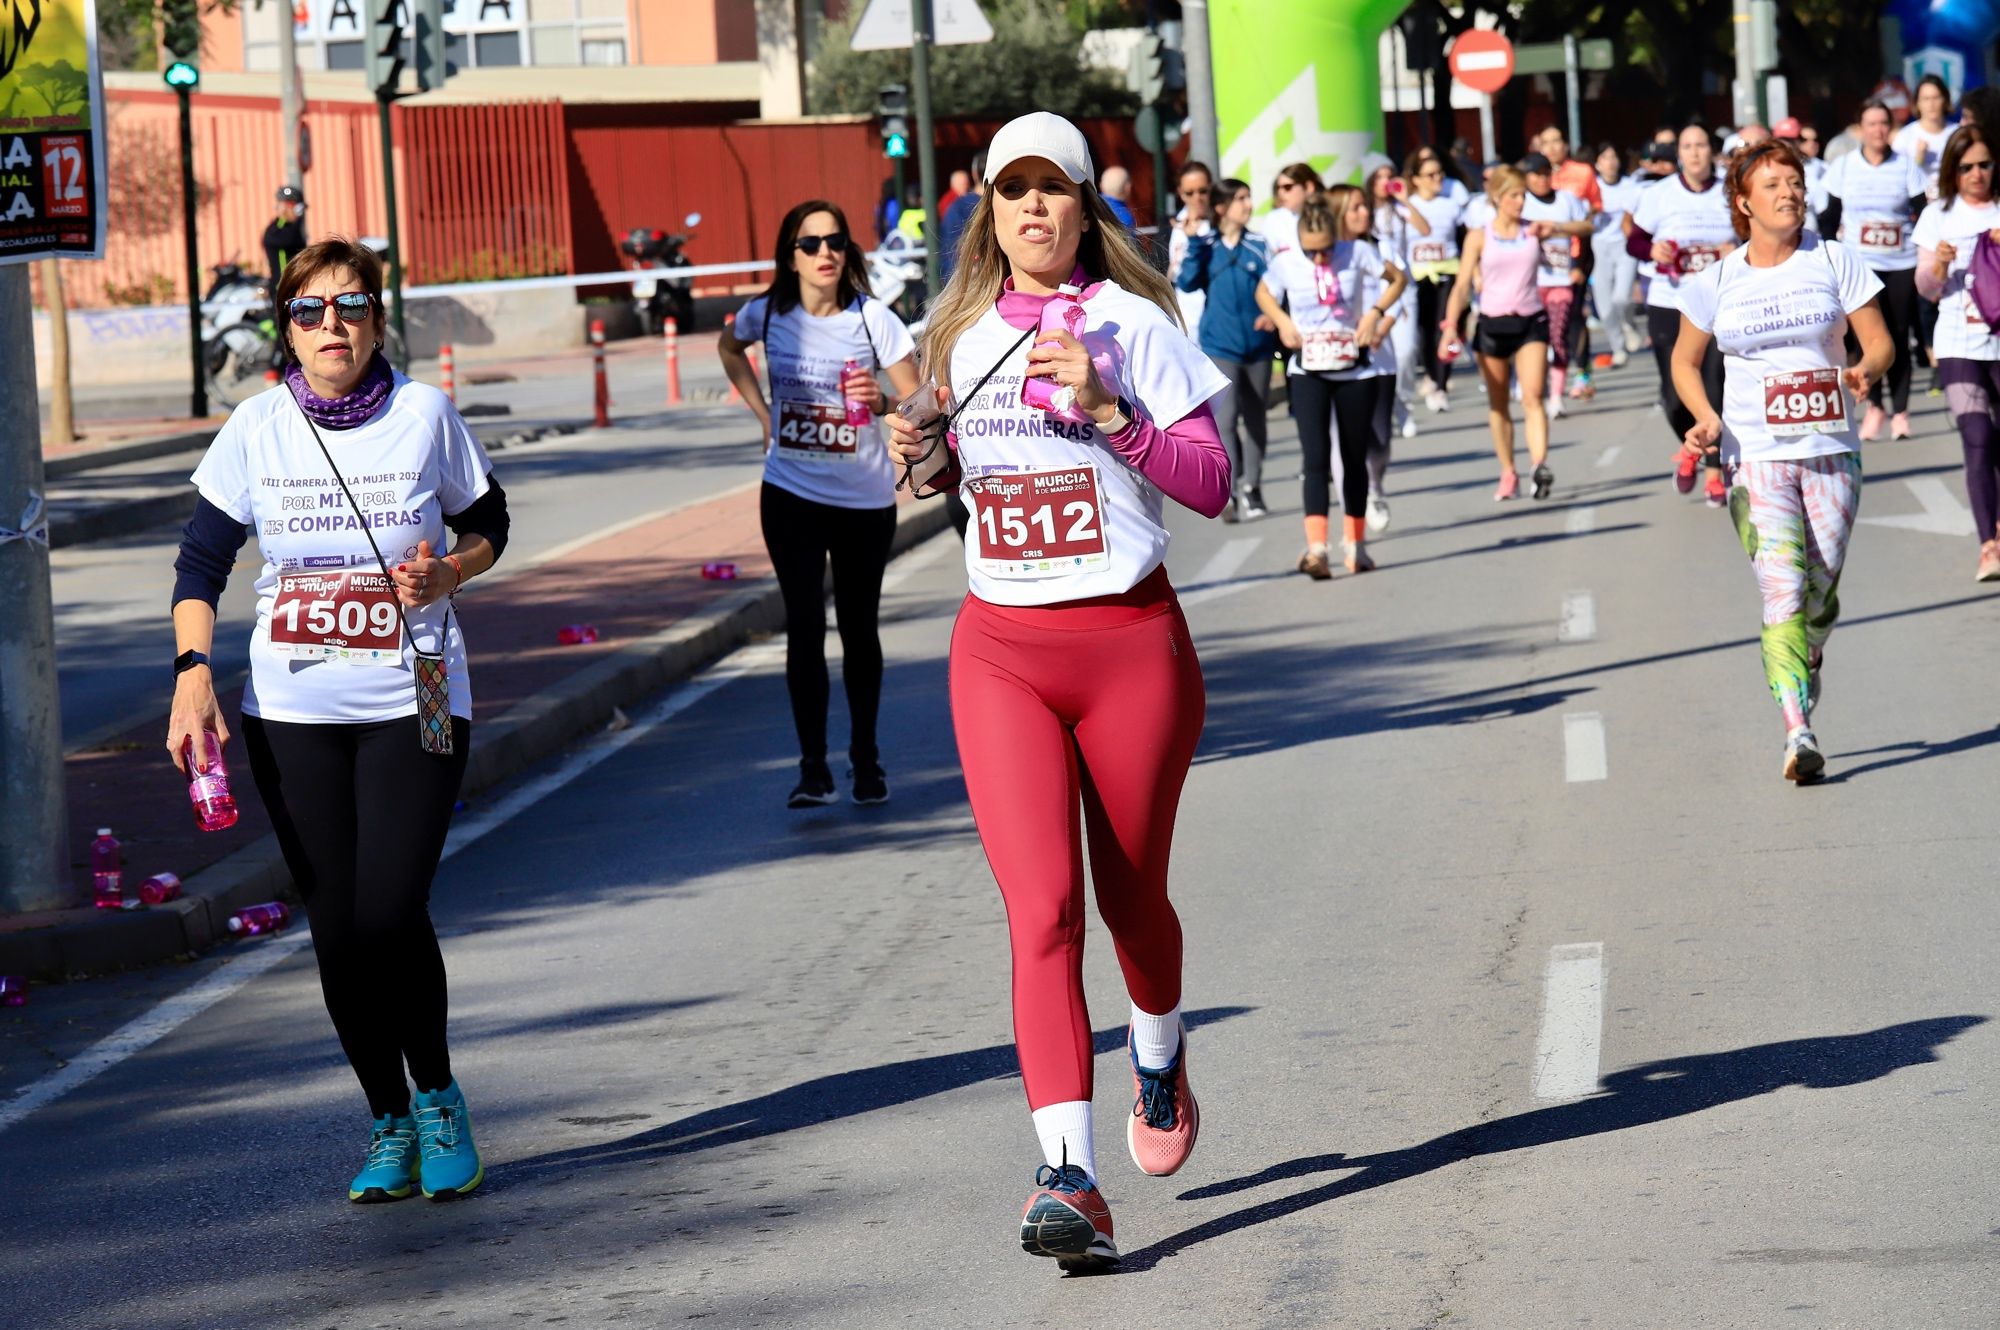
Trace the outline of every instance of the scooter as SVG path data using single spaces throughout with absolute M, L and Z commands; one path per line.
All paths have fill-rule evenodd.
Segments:
M 212 268 L 214 279 L 201 301 L 203 364 L 209 398 L 219 406 L 232 407 L 266 386 L 266 370 L 271 367 L 277 336 L 269 286 L 261 275 L 247 272 L 236 263 L 223 263 Z
M 648 336 L 661 335 L 667 317 L 675 318 L 679 333 L 692 331 L 696 322 L 691 277 L 648 276 L 635 279 L 632 285 L 634 307 L 644 331 Z M 634 271 L 652 273 L 665 269 L 694 267 L 684 251 L 702 220 L 700 213 L 691 213 L 684 219 L 685 233 L 669 233 L 658 229 L 636 228 L 620 244 L 620 251 L 632 260 Z

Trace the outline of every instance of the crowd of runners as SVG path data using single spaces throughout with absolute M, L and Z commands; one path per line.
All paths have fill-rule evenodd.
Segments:
M 980 155 L 948 272 L 917 334 L 874 296 L 847 216 L 824 199 L 792 207 L 775 234 L 776 277 L 720 338 L 722 364 L 765 431 L 762 526 L 787 611 L 786 679 L 800 755 L 791 808 L 832 804 L 825 594 L 830 566 L 849 726 L 848 796 L 860 805 L 891 798 L 877 727 L 884 668 L 877 619 L 899 488 L 958 499 L 968 584 L 949 649 L 951 711 L 972 812 L 1007 910 L 1019 1061 L 1041 1161 L 1020 1225 L 1025 1249 L 1083 1269 L 1118 1259 L 1094 1147 L 1091 1031 L 1081 979 L 1086 867 L 1129 991 L 1127 1150 L 1143 1175 L 1176 1173 L 1199 1135 L 1182 1008 L 1182 934 L 1167 891 L 1175 812 L 1206 714 L 1200 658 L 1165 568 L 1167 500 L 1203 516 L 1253 523 L 1283 505 L 1263 484 L 1274 377 L 1300 437 L 1301 574 L 1318 582 L 1375 568 L 1367 539 L 1391 526 L 1392 447 L 1449 407 L 1455 373 L 1469 363 L 1483 395 L 1503 503 L 1520 497 L 1518 411 L 1532 501 L 1562 492 L 1550 462 L 1552 429 L 1584 429 L 1597 379 L 1650 348 L 1658 376 L 1663 480 L 1728 511 L 1760 589 L 1765 679 L 1781 712 L 1785 778 L 1809 784 L 1825 766 L 1811 723 L 1861 487 L 1861 444 L 1909 434 L 1908 402 L 1921 367 L 1961 430 L 1981 581 L 2000 580 L 2000 338 L 2000 203 L 1977 103 L 1954 126 L 1948 88 L 1926 79 L 1909 124 L 1870 101 L 1835 153 L 1795 119 L 1718 136 L 1699 123 L 1666 129 L 1641 152 L 1602 143 L 1581 156 L 1555 127 L 1515 161 L 1474 164 L 1427 146 L 1330 184 L 1305 162 L 1258 183 L 1185 167 L 1173 235 L 1159 255 L 1108 202 L 1082 132 L 1045 111 L 1008 122 Z M 231 738 L 208 668 L 217 599 L 246 536 L 259 533 L 263 564 L 241 728 L 254 777 L 310 914 L 327 1005 L 375 1120 L 351 1200 L 462 1196 L 485 1175 L 445 1044 L 446 972 L 425 904 L 471 743 L 470 690 L 452 597 L 505 551 L 508 507 L 489 461 L 448 400 L 383 361 L 382 272 L 371 251 L 336 238 L 294 256 L 280 284 L 286 381 L 236 410 L 201 465 L 175 593 L 176 689 L 168 748 L 185 764 Z

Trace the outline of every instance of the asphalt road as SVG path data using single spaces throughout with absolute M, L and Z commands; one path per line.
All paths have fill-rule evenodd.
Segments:
M 1278 447 L 1269 521 L 1233 528 L 1178 515 L 1171 559 L 1208 677 L 1210 717 L 1177 835 L 1174 893 L 1187 935 L 1192 1071 L 1205 1131 L 1183 1174 L 1143 1179 L 1122 1155 L 1124 999 L 1107 939 L 1093 921 L 1086 980 L 1096 1007 L 1100 1167 L 1126 1261 L 1112 1276 L 1074 1280 L 1018 1250 L 1014 1226 L 1038 1159 L 1011 1053 L 1003 915 L 968 816 L 946 713 L 944 655 L 963 580 L 949 535 L 904 557 L 887 600 L 889 807 L 786 813 L 793 758 L 777 651 L 752 647 L 624 731 L 467 810 L 435 894 L 453 985 L 455 1062 L 490 1162 L 487 1187 L 458 1205 L 348 1206 L 340 1190 L 362 1154 L 366 1112 L 326 1024 L 308 954 L 299 952 L 65 1096 L 0 1129 L 0 1183 L 10 1207 L 0 1272 L 10 1323 L 40 1327 L 1160 1325 L 1422 1327 L 1990 1327 L 2000 1232 L 1992 1117 L 1995 729 L 1988 662 L 1997 608 L 1927 481 L 1956 490 L 1957 444 L 1930 402 L 1916 441 L 1870 448 L 1866 516 L 1934 519 L 1860 529 L 1817 721 L 1832 779 L 1805 791 L 1780 781 L 1782 728 L 1758 665 L 1755 585 L 1726 519 L 1666 485 L 1669 440 L 1636 364 L 1587 412 L 1557 424 L 1556 498 L 1496 506 L 1482 420 L 1466 403 L 1401 448 L 1380 572 L 1318 585 L 1297 576 L 1296 452 Z M 256 959 L 258 943 L 193 965 L 46 991 L 0 1017 L 0 1094 L 30 1086 L 162 997 Z

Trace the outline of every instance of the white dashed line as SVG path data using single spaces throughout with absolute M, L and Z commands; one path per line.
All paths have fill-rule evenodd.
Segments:
M 1558 642 L 1575 643 L 1593 641 L 1596 635 L 1596 622 L 1594 598 L 1589 591 L 1573 591 L 1565 594 L 1558 630 Z
M 1599 469 L 1606 469 L 1613 466 L 1622 452 L 1622 445 L 1612 445 L 1605 448 L 1595 462 L 1595 467 Z
M 1249 560 L 1262 543 L 1262 537 L 1239 537 L 1225 542 L 1197 571 L 1189 583 L 1190 590 L 1179 597 L 1183 607 L 1218 598 L 1242 589 L 1243 584 L 1230 581 Z
M 1563 717 L 1566 780 L 1571 783 L 1603 781 L 1608 775 L 1604 728 L 1601 714 L 1592 712 L 1570 714 Z
M 1566 521 L 1566 533 L 1572 535 L 1588 534 L 1595 529 L 1596 511 L 1594 505 L 1585 505 L 1570 508 Z
M 1601 1052 L 1604 977 L 1603 946 L 1599 942 L 1558 945 L 1552 949 L 1546 974 L 1544 1011 L 1535 1056 L 1532 1079 L 1533 1095 L 1543 1099 L 1570 1099 L 1594 1093 L 1598 1087 Z

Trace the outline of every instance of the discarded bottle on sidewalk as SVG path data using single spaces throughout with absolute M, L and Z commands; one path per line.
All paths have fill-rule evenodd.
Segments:
M 245 937 L 277 932 L 288 926 L 291 920 L 290 908 L 282 902 L 268 902 L 250 906 L 230 916 L 226 923 L 226 929 L 230 934 Z
M 0 1006 L 18 1007 L 25 1004 L 27 997 L 28 982 L 25 977 L 18 976 L 0 975 Z
M 578 645 L 598 642 L 598 631 L 593 625 L 583 624 L 564 626 L 558 632 L 558 642 L 562 645 Z
M 845 417 L 847 425 L 862 426 L 870 424 L 873 419 L 873 411 L 868 403 L 849 396 L 845 400 Z M 863 366 L 859 362 L 850 359 L 843 364 L 843 388 L 847 379 L 864 372 Z
M 122 878 L 122 848 L 109 827 L 100 827 L 90 849 L 90 857 L 95 906 L 99 909 L 120 909 L 123 903 Z
M 194 760 L 192 735 L 183 740 L 183 759 L 189 779 L 189 795 L 197 825 L 205 832 L 219 831 L 234 825 L 238 819 L 238 810 L 231 791 L 221 743 L 214 731 L 204 731 L 203 738 L 206 762 L 198 769 Z
M 176 874 L 164 872 L 153 875 L 139 885 L 139 898 L 145 905 L 159 905 L 181 897 L 183 884 Z
M 737 576 L 737 565 L 733 562 L 709 562 L 702 566 L 701 575 L 705 580 L 734 580 Z

